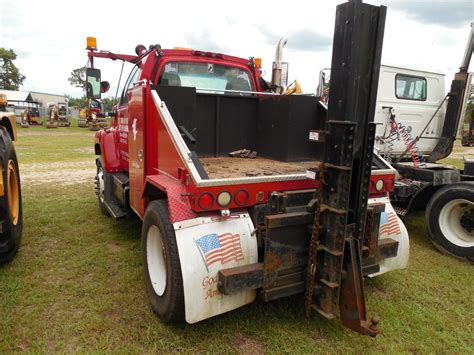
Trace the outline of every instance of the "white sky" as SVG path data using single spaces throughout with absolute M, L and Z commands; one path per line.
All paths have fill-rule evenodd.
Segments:
M 276 43 L 281 36 L 289 37 L 283 60 L 289 62 L 289 80 L 299 79 L 305 92 L 315 92 L 319 69 L 330 66 L 336 5 L 344 0 L 302 1 L 256 0 L 233 2 L 201 0 L 147 1 L 56 1 L 0 0 L 0 47 L 11 48 L 19 55 L 15 63 L 26 77 L 22 90 L 82 96 L 83 92 L 68 83 L 71 70 L 85 65 L 87 61 L 85 48 L 87 36 L 96 36 L 99 49 L 133 55 L 136 44 L 161 44 L 164 49 L 179 46 L 214 51 L 246 58 L 251 56 L 262 57 L 266 78 L 270 79 Z M 448 82 L 461 63 L 471 23 L 474 19 L 474 0 L 371 0 L 366 3 L 388 6 L 382 63 L 405 65 L 438 70 L 446 73 Z M 110 82 L 112 87 L 107 96 L 115 94 L 121 62 L 96 59 L 96 67 L 102 69 L 102 79 Z

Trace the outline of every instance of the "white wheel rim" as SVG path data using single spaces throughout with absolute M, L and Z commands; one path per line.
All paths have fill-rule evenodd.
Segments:
M 164 251 L 163 240 L 161 233 L 158 227 L 154 225 L 151 225 L 148 230 L 147 235 L 147 260 L 148 272 L 153 289 L 158 296 L 162 296 L 166 289 L 167 278 L 166 277 L 167 273 L 166 266 L 166 259 Z
M 441 231 L 446 239 L 453 244 L 460 247 L 474 247 L 474 230 L 468 231 L 461 223 L 461 219 L 464 214 L 474 209 L 474 203 L 464 199 L 456 199 L 447 203 L 441 210 L 439 217 L 439 223 Z
M 97 174 L 99 185 L 99 189 L 98 193 L 99 199 L 101 203 L 104 203 L 105 199 L 105 192 L 104 174 L 103 169 L 101 166 Z

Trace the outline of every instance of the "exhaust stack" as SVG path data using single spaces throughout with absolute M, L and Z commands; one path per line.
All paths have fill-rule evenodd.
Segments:
M 462 63 L 460 69 L 463 70 L 463 69 L 467 72 L 469 68 L 469 66 L 474 48 L 474 22 L 471 22 L 471 29 L 465 52 Z
M 275 60 L 273 64 L 272 73 L 272 78 L 271 83 L 273 87 L 276 87 L 276 92 L 281 94 L 282 90 L 281 82 L 282 68 L 282 60 L 283 48 L 286 44 L 288 39 L 284 37 L 282 37 L 279 41 L 276 50 L 275 56 Z

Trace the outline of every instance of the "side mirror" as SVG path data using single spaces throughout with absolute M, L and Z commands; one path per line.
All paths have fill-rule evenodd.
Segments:
M 86 97 L 89 99 L 101 99 L 101 73 L 99 69 L 91 68 L 87 68 L 86 73 Z
M 102 81 L 100 84 L 100 89 L 101 93 L 105 93 L 110 89 L 110 85 L 108 81 Z

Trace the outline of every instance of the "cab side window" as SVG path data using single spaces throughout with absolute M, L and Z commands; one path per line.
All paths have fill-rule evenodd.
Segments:
M 397 74 L 395 78 L 395 91 L 397 99 L 404 99 L 421 101 L 425 101 L 427 97 L 427 82 L 425 78 L 399 74 Z
M 134 66 L 128 77 L 127 81 L 125 83 L 123 91 L 120 100 L 120 106 L 125 105 L 128 103 L 128 95 L 127 95 L 129 88 L 130 90 L 137 81 L 138 81 L 139 75 L 139 68 L 138 66 Z

